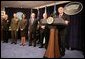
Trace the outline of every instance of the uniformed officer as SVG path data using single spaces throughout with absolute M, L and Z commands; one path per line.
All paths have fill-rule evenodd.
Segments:
M 4 15 L 2 15 L 1 20 L 1 26 L 3 33 L 2 32 L 3 40 L 3 44 L 4 42 L 8 43 L 8 36 L 9 24 L 8 16 L 4 10 Z
M 11 45 L 12 44 L 14 43 L 17 44 L 17 32 L 19 28 L 19 21 L 17 17 L 16 13 L 13 14 L 14 17 L 12 18 L 10 27 L 12 39 Z

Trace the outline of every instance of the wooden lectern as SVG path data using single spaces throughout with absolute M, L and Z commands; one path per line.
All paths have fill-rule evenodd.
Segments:
M 50 28 L 50 36 L 48 46 L 46 51 L 45 52 L 44 57 L 49 58 L 59 58 L 60 56 L 59 42 L 58 39 L 59 41 L 58 34 L 58 29 L 63 29 L 65 27 L 65 23 L 63 19 L 61 18 L 54 18 L 54 19 L 53 23 L 49 25 L 48 23 L 48 25 Z M 46 24 L 46 23 L 45 22 L 45 24 Z

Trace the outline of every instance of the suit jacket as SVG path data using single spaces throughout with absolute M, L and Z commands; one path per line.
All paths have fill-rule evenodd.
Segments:
M 32 24 L 31 21 L 33 20 L 29 19 L 29 31 L 32 32 L 36 32 L 38 23 L 38 20 L 36 19 L 35 18 Z
M 70 21 L 70 17 L 64 13 L 61 17 L 61 19 L 62 17 L 64 21 L 65 20 Z M 58 15 L 57 17 L 59 17 Z
M 27 19 L 23 19 L 25 20 L 21 20 L 19 23 L 19 25 L 20 29 L 21 29 L 25 30 L 26 28 L 27 23 Z
M 17 22 L 14 17 L 13 19 L 12 17 L 11 26 L 10 24 L 11 31 L 17 31 L 15 30 L 19 29 L 19 19 Z
M 2 29 L 8 31 L 9 29 L 9 21 L 4 19 L 0 21 L 2 22 L 1 23 Z
M 19 26 L 21 34 L 21 36 L 26 36 L 26 31 L 27 19 L 24 19 L 19 21 Z M 22 29 L 22 30 L 21 31 L 21 29 Z
M 47 19 L 41 19 L 40 22 L 40 28 L 41 30 L 39 31 L 44 31 L 42 30 L 48 31 L 49 30 L 49 26 L 48 25 L 44 25 L 45 27 L 45 29 L 42 29 L 41 26 L 43 25 L 42 21 Z

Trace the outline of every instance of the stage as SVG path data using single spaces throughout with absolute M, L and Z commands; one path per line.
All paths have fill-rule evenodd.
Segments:
M 45 49 L 43 48 L 37 48 L 39 47 L 38 43 L 36 47 L 30 46 L 28 46 L 28 42 L 26 42 L 26 46 L 20 46 L 20 40 L 17 41 L 19 42 L 15 45 L 16 44 L 11 44 L 10 40 L 9 43 L 2 43 L 2 40 L 1 43 L 1 58 L 43 58 L 44 52 L 45 54 Z M 75 50 L 67 50 L 66 48 L 65 56 L 61 57 L 64 58 L 84 58 L 84 57 L 81 51 Z

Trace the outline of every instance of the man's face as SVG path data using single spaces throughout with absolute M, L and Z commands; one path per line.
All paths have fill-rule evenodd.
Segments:
M 60 14 L 64 12 L 63 7 L 59 7 L 58 10 L 59 15 Z
M 4 20 L 7 20 L 8 19 L 8 15 L 6 13 L 5 17 L 6 19 Z
M 44 20 L 45 19 L 47 18 L 47 14 L 45 12 L 43 15 Z
M 13 15 L 15 19 L 17 17 L 18 16 L 14 13 Z
M 6 18 L 6 12 L 4 11 L 2 11 L 1 18 L 4 18 L 2 19 Z
M 35 18 L 35 14 L 33 12 L 31 15 L 31 18 Z
M 23 13 L 22 18 L 25 18 L 25 15 Z
M 5 11 L 1 11 L 1 16 L 3 16 L 7 13 Z

